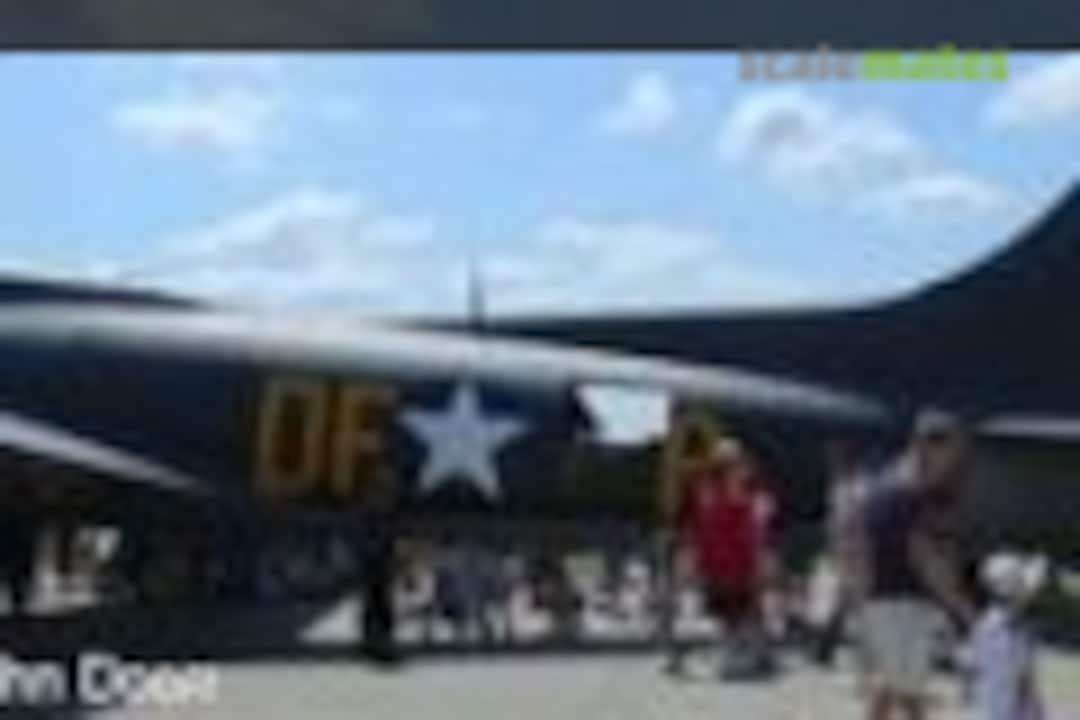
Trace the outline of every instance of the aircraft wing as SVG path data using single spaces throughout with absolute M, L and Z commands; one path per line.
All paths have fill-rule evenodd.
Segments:
M 889 421 L 888 410 L 875 400 L 838 389 L 730 367 L 698 365 L 656 356 L 639 355 L 545 342 L 448 331 L 409 329 L 387 325 L 345 323 L 271 313 L 235 312 L 216 310 L 165 311 L 150 308 L 78 307 L 58 305 L 13 307 L 0 312 L 0 338 L 23 339 L 77 348 L 121 348 L 134 353 L 161 353 L 246 362 L 268 367 L 305 368 L 327 372 L 381 374 L 389 378 L 441 378 L 556 386 L 598 384 L 667 391 L 673 394 L 716 402 L 730 409 L 833 420 L 877 423 Z
M 45 422 L 12 412 L 0 411 L 0 449 L 51 462 L 93 474 L 141 484 L 156 486 L 166 490 L 197 491 L 202 488 L 199 482 L 173 470 Z
M 1062 417 L 1080 417 L 1080 376 L 1073 370 L 1080 362 L 1080 347 L 1072 311 L 1080 299 L 1080 185 L 1073 185 L 1057 202 L 1013 228 L 1010 238 L 968 265 L 898 293 L 841 304 L 836 302 L 768 308 L 627 309 L 590 315 L 505 315 L 486 322 L 492 332 L 508 336 L 662 355 L 691 362 L 729 364 L 825 384 L 840 384 L 912 410 L 923 404 L 941 405 L 975 416 L 1009 413 L 1008 432 L 1019 431 L 1017 412 L 1054 417 L 1024 418 L 1024 433 L 1062 435 Z

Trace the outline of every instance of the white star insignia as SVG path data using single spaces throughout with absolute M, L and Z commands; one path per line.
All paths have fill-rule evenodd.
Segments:
M 526 428 L 523 422 L 506 418 L 484 418 L 476 389 L 472 385 L 460 384 L 456 389 L 449 407 L 444 411 L 417 410 L 404 413 L 403 422 L 410 431 L 424 441 L 428 452 L 419 480 L 421 492 L 429 493 L 457 477 L 464 479 L 489 498 L 496 499 L 501 491 L 495 460 L 497 452 Z

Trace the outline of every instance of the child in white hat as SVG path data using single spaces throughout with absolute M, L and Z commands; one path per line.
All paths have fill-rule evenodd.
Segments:
M 980 720 L 1046 720 L 1037 678 L 1035 638 L 1027 618 L 1027 610 L 1046 580 L 1047 565 L 1044 559 L 1002 552 L 989 557 L 981 567 L 981 578 L 993 598 L 974 628 L 971 646 L 975 686 L 975 698 Z

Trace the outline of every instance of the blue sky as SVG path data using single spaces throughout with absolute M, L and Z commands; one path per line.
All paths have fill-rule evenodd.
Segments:
M 1075 181 L 1080 145 L 1080 56 L 1013 55 L 1008 83 L 809 83 L 798 85 L 740 82 L 731 54 L 199 54 L 7 55 L 0 64 L 6 131 L 0 138 L 7 176 L 0 226 L 0 268 L 154 287 L 232 302 L 329 307 L 356 314 L 459 312 L 465 305 L 463 286 L 467 257 L 479 258 L 495 311 L 591 311 L 628 307 L 753 305 L 862 298 L 903 289 L 963 265 L 1004 241 Z

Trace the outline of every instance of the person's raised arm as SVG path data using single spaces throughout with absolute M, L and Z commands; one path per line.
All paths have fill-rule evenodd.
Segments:
M 908 550 L 912 565 L 925 584 L 939 601 L 967 627 L 971 627 L 974 623 L 978 612 L 975 604 L 964 590 L 958 569 L 952 561 L 952 555 L 944 551 L 923 523 L 917 523 L 908 538 Z

